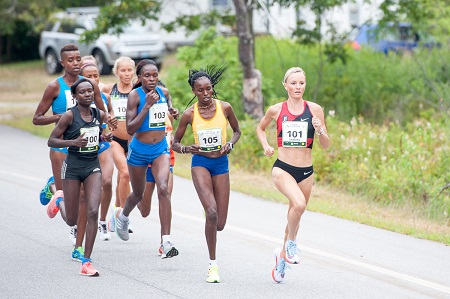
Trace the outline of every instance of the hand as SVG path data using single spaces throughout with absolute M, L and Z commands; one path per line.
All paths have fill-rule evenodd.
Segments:
M 316 131 L 320 131 L 321 127 L 322 126 L 321 121 L 317 116 L 313 116 L 312 119 L 312 124 L 314 128 Z
M 168 109 L 169 113 L 175 118 L 173 119 L 178 119 L 179 115 L 179 113 L 178 109 L 177 109 L 173 107 L 172 107 Z
M 104 140 L 108 142 L 111 142 L 113 140 L 113 136 L 111 132 L 108 132 L 108 133 L 104 135 Z
M 264 147 L 264 155 L 269 156 L 267 157 L 271 157 L 274 153 L 274 151 L 273 147 L 269 146 L 265 146 L 267 147 Z
M 186 146 L 185 151 L 186 153 L 197 154 L 200 152 L 200 146 L 196 145 L 192 145 L 190 146 Z
M 231 145 L 228 141 L 222 148 L 220 151 L 221 154 L 230 154 L 232 150 Z
M 116 117 L 112 116 L 109 113 L 107 119 L 107 123 L 108 125 L 110 130 L 113 131 L 117 129 L 117 127 L 118 121 Z
M 74 140 L 74 146 L 79 147 L 85 147 L 87 145 L 88 141 L 88 139 L 83 137 L 87 134 L 84 131 L 84 133 L 80 135 L 77 139 Z
M 158 93 L 154 90 L 150 90 L 146 95 L 146 104 L 148 107 L 149 108 L 155 104 L 160 98 Z

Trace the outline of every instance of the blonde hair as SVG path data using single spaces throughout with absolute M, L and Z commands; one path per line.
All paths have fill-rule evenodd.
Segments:
M 94 56 L 90 55 L 86 55 L 82 57 L 81 58 L 81 65 L 88 64 L 93 64 L 97 65 L 97 61 Z
M 133 67 L 134 70 L 135 66 L 135 61 L 130 58 L 131 57 L 121 56 L 123 57 L 119 57 L 115 62 L 113 68 L 113 73 L 117 76 L 118 69 L 120 65 L 127 64 L 131 64 Z
M 306 74 L 303 70 L 302 68 L 298 67 L 292 67 L 287 70 L 284 76 L 283 82 L 281 83 L 286 83 L 287 78 L 291 75 L 295 73 L 303 73 L 303 74 L 305 77 L 306 80 Z

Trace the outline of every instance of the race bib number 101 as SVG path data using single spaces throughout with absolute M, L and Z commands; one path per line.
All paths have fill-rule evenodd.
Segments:
M 307 143 L 307 137 L 308 123 L 299 121 L 286 121 L 282 123 L 282 147 L 306 147 Z

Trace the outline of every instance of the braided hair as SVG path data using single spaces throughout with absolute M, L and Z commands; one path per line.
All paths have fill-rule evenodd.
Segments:
M 201 68 L 198 70 L 194 69 L 190 69 L 189 72 L 188 82 L 192 89 L 194 89 L 194 85 L 196 80 L 202 77 L 205 77 L 209 79 L 213 87 L 213 91 L 212 96 L 217 99 L 217 93 L 214 88 L 218 83 L 221 79 L 222 74 L 224 73 L 227 68 L 225 64 L 217 68 L 217 66 L 216 65 L 212 65 L 208 66 L 205 68 Z M 192 102 L 195 98 L 197 96 L 194 96 L 187 105 L 186 107 L 188 107 Z
M 141 71 L 144 66 L 149 65 L 153 65 L 158 69 L 157 65 L 155 62 L 155 61 L 148 59 L 143 59 L 145 60 L 141 60 L 136 66 L 136 75 L 139 76 Z M 132 89 L 135 89 L 142 86 L 142 82 L 138 79 L 138 81 L 134 84 Z

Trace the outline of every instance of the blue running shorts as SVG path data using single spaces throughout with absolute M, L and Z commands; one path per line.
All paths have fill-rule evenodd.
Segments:
M 229 172 L 228 163 L 228 156 L 226 155 L 221 156 L 217 158 L 211 158 L 200 155 L 195 155 L 195 153 L 192 157 L 191 168 L 199 166 L 205 168 L 210 172 L 211 176 L 215 176 L 227 173 Z

